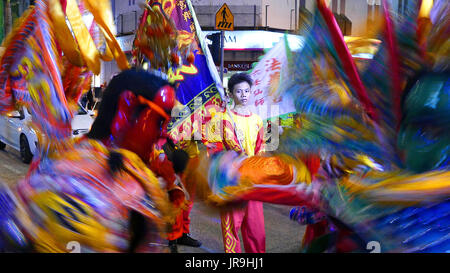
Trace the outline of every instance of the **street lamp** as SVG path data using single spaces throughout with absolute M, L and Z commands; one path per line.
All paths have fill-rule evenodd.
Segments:
M 265 5 L 265 10 L 266 24 L 266 29 L 268 27 L 267 20 L 267 14 L 268 14 L 267 10 L 268 6 L 271 6 L 269 5 Z

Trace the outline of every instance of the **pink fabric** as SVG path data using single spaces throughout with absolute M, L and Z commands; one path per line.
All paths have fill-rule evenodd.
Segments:
M 240 228 L 241 230 L 245 251 L 248 253 L 265 253 L 265 229 L 264 224 L 263 203 L 258 201 L 249 201 L 246 207 L 242 209 L 235 209 L 229 212 L 221 212 L 222 231 L 225 253 L 242 253 L 239 238 L 238 233 Z

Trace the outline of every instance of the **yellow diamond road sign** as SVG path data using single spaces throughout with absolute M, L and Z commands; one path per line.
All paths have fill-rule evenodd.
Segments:
M 226 4 L 222 4 L 224 5 L 220 8 L 216 14 L 215 25 L 215 29 L 218 30 L 233 30 L 234 28 L 234 17 L 229 8 Z

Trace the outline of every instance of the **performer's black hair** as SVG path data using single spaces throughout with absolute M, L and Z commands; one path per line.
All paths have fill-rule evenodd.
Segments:
M 115 117 L 118 105 L 118 100 L 122 92 L 128 90 L 137 95 L 140 95 L 147 99 L 152 100 L 159 89 L 164 86 L 169 84 L 169 82 L 155 75 L 143 70 L 130 69 L 122 72 L 115 76 L 110 82 L 103 93 L 102 98 L 97 117 L 94 122 L 89 133 L 87 135 L 88 138 L 95 139 L 104 139 L 110 136 L 111 132 L 110 128 L 114 117 Z
M 231 95 L 233 92 L 234 86 L 238 84 L 243 82 L 247 82 L 250 86 L 250 88 L 253 84 L 253 82 L 249 74 L 248 74 L 244 72 L 241 73 L 233 74 L 231 78 L 229 79 L 228 84 L 228 89 Z

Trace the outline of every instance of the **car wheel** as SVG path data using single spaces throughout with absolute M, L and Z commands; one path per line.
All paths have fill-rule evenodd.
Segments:
M 6 144 L 0 141 L 0 150 L 4 150 L 6 146 Z
M 21 135 L 20 140 L 20 153 L 21 159 L 24 163 L 29 164 L 31 161 L 33 157 L 33 155 L 31 152 L 29 144 L 27 139 L 25 135 Z

